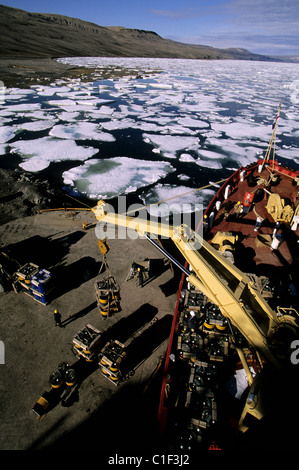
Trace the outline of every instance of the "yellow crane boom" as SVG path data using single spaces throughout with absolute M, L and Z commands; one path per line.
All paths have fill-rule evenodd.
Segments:
M 232 324 L 238 329 L 251 345 L 257 349 L 267 360 L 278 366 L 278 362 L 268 341 L 280 325 L 275 313 L 264 299 L 248 276 L 241 272 L 237 267 L 227 260 L 221 254 L 194 231 L 184 224 L 173 228 L 161 223 L 114 213 L 104 201 L 98 201 L 97 206 L 92 209 L 98 221 L 135 230 L 141 235 L 149 239 L 153 236 L 170 238 L 177 247 L 191 268 L 191 272 L 180 266 L 185 273 L 189 282 L 197 289 L 201 291 L 214 303 L 218 306 L 225 317 L 229 318 Z

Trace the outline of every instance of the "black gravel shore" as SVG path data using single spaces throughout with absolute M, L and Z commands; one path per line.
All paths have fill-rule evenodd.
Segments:
M 68 78 L 75 78 L 79 77 L 84 80 L 89 78 L 94 73 L 94 69 L 70 65 L 61 63 L 54 59 L 48 58 L 0 58 L 0 79 L 4 84 L 5 87 L 12 87 L 27 88 L 31 85 L 52 83 L 51 82 L 57 79 Z
M 83 208 L 87 206 L 92 207 L 95 203 L 83 197 L 75 200 L 69 196 L 63 190 L 58 184 L 51 183 L 47 180 L 43 179 L 36 175 L 16 169 L 17 170 L 0 168 L 0 177 L 1 181 L 0 190 L 0 226 L 13 220 L 37 214 L 39 210 L 54 208 L 64 208 L 81 207 Z

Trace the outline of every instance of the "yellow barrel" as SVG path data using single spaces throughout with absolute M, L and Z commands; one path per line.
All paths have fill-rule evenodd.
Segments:
M 115 382 L 119 380 L 119 377 L 116 377 L 112 375 L 110 375 L 110 379 L 114 381 Z
M 45 409 L 47 409 L 49 405 L 49 403 L 45 398 L 41 396 L 37 401 L 37 403 L 43 407 Z
M 75 384 L 77 380 L 76 373 L 75 369 L 71 368 L 70 368 L 66 370 L 65 375 L 65 381 L 66 385 L 71 386 L 75 385 Z
M 101 294 L 103 295 L 99 296 L 99 302 L 103 305 L 107 305 L 108 303 L 109 298 L 109 294 Z
M 205 328 L 210 329 L 208 330 L 212 330 L 213 329 L 215 325 L 213 324 L 211 324 L 205 321 L 204 324 Z
M 50 383 L 52 387 L 53 388 L 57 389 L 58 388 L 63 384 L 63 378 L 61 373 L 59 370 L 54 372 L 50 375 Z
M 93 362 L 95 360 L 95 356 L 93 355 L 94 356 L 90 356 L 90 358 L 87 358 L 85 357 L 86 362 Z

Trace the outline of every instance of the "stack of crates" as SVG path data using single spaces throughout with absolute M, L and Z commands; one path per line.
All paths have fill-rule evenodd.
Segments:
M 105 319 L 110 316 L 120 311 L 120 289 L 118 284 L 113 276 L 109 276 L 103 279 L 95 281 L 95 288 L 98 308 L 101 314 L 103 319 Z
M 31 278 L 38 272 L 39 268 L 38 266 L 32 263 L 27 263 L 19 269 L 16 273 L 18 280 L 20 284 L 25 290 L 26 292 L 31 293 Z
M 101 352 L 99 356 L 99 366 L 100 364 L 102 374 L 110 380 L 113 384 L 119 384 L 123 377 L 124 363 L 127 354 L 125 349 L 125 345 L 121 343 L 117 340 L 110 340 L 105 346 Z
M 50 271 L 44 270 L 46 269 L 41 269 L 36 265 L 32 263 L 28 263 L 23 266 L 15 273 L 17 277 L 19 283 L 23 289 L 24 292 L 45 306 L 49 300 L 49 294 L 53 287 L 52 277 Z
M 50 272 L 44 269 L 39 269 L 37 273 L 34 274 L 31 278 L 31 286 L 33 295 L 35 299 L 43 304 L 48 304 L 49 295 L 53 287 L 53 282 L 52 277 Z
M 97 358 L 98 352 L 100 348 L 102 336 L 102 333 L 91 325 L 87 324 L 76 333 L 73 338 L 73 344 L 75 353 L 78 358 L 82 357 L 88 362 L 93 362 Z

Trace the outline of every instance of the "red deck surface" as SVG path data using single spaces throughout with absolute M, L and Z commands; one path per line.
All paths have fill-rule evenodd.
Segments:
M 226 200 L 222 200 L 221 208 L 215 215 L 213 225 L 208 236 L 209 242 L 217 232 L 231 232 L 239 235 L 239 240 L 242 244 L 242 248 L 239 252 L 240 256 L 235 262 L 243 271 L 247 267 L 246 272 L 261 271 L 264 269 L 268 270 L 272 267 L 280 267 L 287 268 L 293 265 L 295 254 L 298 249 L 298 245 L 297 241 L 299 236 L 298 230 L 294 231 L 290 229 L 290 225 L 282 222 L 278 233 L 282 234 L 283 240 L 277 251 L 270 249 L 275 222 L 272 217 L 267 211 L 266 206 L 269 196 L 269 192 L 278 194 L 283 198 L 288 198 L 294 209 L 298 204 L 299 188 L 294 185 L 294 178 L 284 174 L 276 172 L 279 178 L 278 183 L 268 186 L 261 184 L 250 184 L 249 172 L 243 182 L 240 181 L 236 182 L 236 186 Z M 257 190 L 261 190 L 262 192 L 251 205 L 248 213 L 237 218 L 234 214 L 234 207 L 239 200 L 242 204 L 246 191 L 258 195 Z M 269 169 L 265 169 L 259 174 L 256 166 L 252 173 L 253 178 L 268 180 L 270 175 Z M 263 220 L 261 228 L 257 231 L 254 230 L 257 216 L 260 216 Z M 224 216 L 225 206 L 228 202 L 232 202 L 232 206 L 227 217 Z

